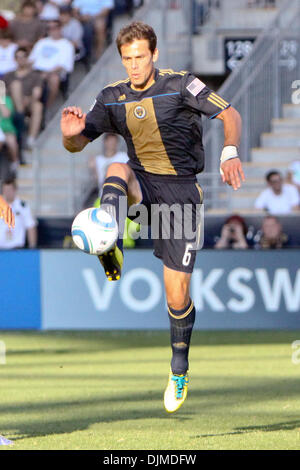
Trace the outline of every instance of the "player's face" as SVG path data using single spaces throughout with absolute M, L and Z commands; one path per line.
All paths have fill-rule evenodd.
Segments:
M 137 89 L 145 89 L 153 80 L 155 71 L 154 68 L 154 64 L 157 60 L 158 56 L 158 50 L 156 49 L 153 54 L 149 48 L 149 44 L 148 40 L 141 39 L 143 40 L 136 40 L 129 44 L 124 44 L 121 49 L 122 62 L 130 79 L 132 86 Z
M 16 190 L 13 184 L 3 184 L 2 193 L 4 198 L 9 204 L 13 202 L 15 198 L 16 194 Z

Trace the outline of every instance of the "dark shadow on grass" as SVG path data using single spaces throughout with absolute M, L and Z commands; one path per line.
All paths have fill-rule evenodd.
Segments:
M 51 351 L 52 347 L 48 345 L 55 341 L 59 342 L 58 349 L 60 351 L 70 349 L 62 347 L 63 341 L 70 346 L 71 350 L 75 349 L 82 350 L 117 350 L 127 348 L 151 348 L 169 345 L 169 330 L 133 330 L 77 331 L 47 331 L 43 332 L 35 331 L 12 331 L 0 330 L 0 339 L 4 340 L 8 337 L 24 337 L 27 341 L 33 339 L 38 339 L 45 343 L 45 347 L 42 351 Z M 263 344 L 289 344 L 296 339 L 300 338 L 300 330 L 286 331 L 255 330 L 233 331 L 204 331 L 194 330 L 192 344 L 196 345 L 211 346 L 250 344 L 256 345 Z M 25 354 L 26 348 L 19 350 L 14 350 L 14 354 Z M 37 350 L 32 349 L 32 352 L 41 351 L 40 346 Z
M 297 420 L 277 423 L 266 425 L 255 426 L 241 427 L 235 428 L 235 430 L 230 432 L 225 433 L 209 434 L 205 434 L 194 436 L 197 438 L 220 437 L 228 436 L 233 435 L 237 435 L 246 434 L 259 431 L 262 432 L 286 431 L 292 431 L 296 429 L 300 429 L 300 419 Z
M 72 406 L 73 417 L 59 420 L 45 417 L 34 421 L 29 421 L 23 420 L 14 423 L 13 425 L 9 423 L 1 425 L 1 434 L 13 441 L 22 440 L 28 438 L 35 438 L 61 434 L 68 434 L 74 432 L 87 430 L 91 426 L 96 424 L 151 419 L 155 418 L 160 420 L 173 419 L 177 422 L 183 422 L 192 418 L 183 414 L 179 415 L 171 415 L 167 414 L 162 405 L 160 409 L 154 407 L 150 410 L 145 410 L 143 406 L 120 411 L 121 410 L 114 410 L 113 405 L 104 411 L 101 407 L 103 400 L 98 400 L 87 400 L 70 403 L 55 402 L 47 405 L 57 412 L 58 407 L 64 411 L 69 407 Z M 82 407 L 89 404 L 92 408 L 84 415 Z M 149 397 L 135 395 L 136 401 L 143 401 Z M 12 428 L 17 429 L 17 432 L 11 432 Z M 155 399 L 159 398 L 156 393 Z
M 147 376 L 128 376 L 124 374 L 123 378 L 127 385 L 131 382 L 131 392 L 122 393 L 121 389 L 110 395 L 101 394 L 101 389 L 112 382 L 113 375 L 105 376 L 105 380 L 99 376 L 99 394 L 95 398 L 77 399 L 67 399 L 68 394 L 66 386 L 65 399 L 50 401 L 46 399 L 39 402 L 25 402 L 0 405 L 1 422 L 0 431 L 5 437 L 13 439 L 21 439 L 31 437 L 40 437 L 55 434 L 64 434 L 88 429 L 92 425 L 96 424 L 151 419 L 174 419 L 179 422 L 193 419 L 196 414 L 201 415 L 201 411 L 218 413 L 218 409 L 230 414 L 232 407 L 239 403 L 244 408 L 255 403 L 259 406 L 264 402 L 283 398 L 287 400 L 299 395 L 300 380 L 285 378 L 280 379 L 268 378 L 253 381 L 244 377 L 229 377 L 219 388 L 202 390 L 191 387 L 187 404 L 174 415 L 169 415 L 164 411 L 162 398 L 163 392 L 138 390 L 139 382 L 147 380 Z M 197 435 L 196 438 L 211 437 L 252 433 L 258 431 L 292 430 L 300 426 L 300 420 L 296 419 L 292 421 L 285 421 L 257 426 L 239 427 L 227 433 Z M 89 380 L 91 376 L 76 375 L 79 384 Z M 13 436 L 9 435 L 11 428 L 19 430 Z M 163 384 L 165 377 L 159 375 L 157 379 Z M 13 425 L 10 416 L 14 416 Z M 188 407 L 189 402 L 193 407 Z

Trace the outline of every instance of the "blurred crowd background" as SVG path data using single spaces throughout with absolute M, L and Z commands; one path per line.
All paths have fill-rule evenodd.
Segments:
M 21 169 L 31 164 L 30 154 L 34 151 L 38 137 L 44 131 L 66 99 L 101 58 L 104 52 L 112 42 L 120 25 L 130 21 L 144 4 L 144 0 L 30 0 L 18 1 L 2 0 L 0 12 L 0 79 L 5 85 L 0 102 L 0 163 L 1 193 L 12 206 L 17 217 L 15 232 L 10 231 L 0 222 L 0 249 L 47 247 L 73 248 L 70 233 L 71 217 L 37 218 L 28 201 L 18 191 Z M 294 248 L 300 245 L 299 223 L 300 193 L 300 158 L 294 158 L 277 168 L 270 165 L 264 172 L 264 187 L 258 191 L 252 205 L 241 211 L 224 212 L 206 220 L 204 248 L 227 249 L 265 249 Z M 85 200 L 79 209 L 99 204 L 99 198 L 107 167 L 111 162 L 126 162 L 128 157 L 119 136 L 108 134 L 102 139 L 96 152 L 88 158 L 89 179 Z M 191 7 L 191 35 L 203 36 L 211 13 L 222 8 L 222 1 L 193 1 L 189 3 Z M 134 240 L 131 234 L 138 229 L 137 225 L 128 223 L 125 246 L 132 249 L 136 246 L 151 247 L 151 241 Z M 276 8 L 276 0 L 248 0 L 244 6 L 251 11 L 258 9 L 271 10 Z M 228 70 L 223 77 L 208 75 L 208 82 L 216 89 L 228 76 Z M 168 9 L 178 9 L 182 7 L 182 0 L 166 0 Z

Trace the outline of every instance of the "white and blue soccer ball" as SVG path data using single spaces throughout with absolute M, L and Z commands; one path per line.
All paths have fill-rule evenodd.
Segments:
M 86 253 L 96 255 L 100 255 L 112 248 L 118 237 L 118 225 L 114 218 L 108 213 L 100 208 L 89 208 L 80 212 L 75 218 L 73 222 L 71 231 L 73 240 L 75 244 L 78 248 Z

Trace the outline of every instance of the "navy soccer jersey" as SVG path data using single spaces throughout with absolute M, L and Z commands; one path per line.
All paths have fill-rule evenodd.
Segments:
M 93 107 L 87 115 L 85 128 L 82 134 L 92 141 L 103 133 L 108 132 L 120 134 L 126 141 L 128 150 L 129 164 L 133 170 L 140 170 L 159 175 L 194 175 L 202 171 L 204 166 L 204 153 L 202 141 L 202 131 L 201 116 L 204 115 L 211 120 L 230 105 L 189 72 L 175 72 L 171 70 L 161 70 L 155 69 L 155 82 L 146 90 L 138 91 L 131 88 L 130 79 L 123 80 L 107 86 L 100 92 Z

